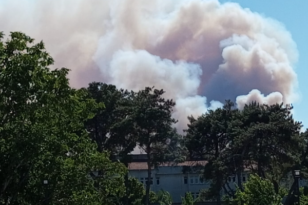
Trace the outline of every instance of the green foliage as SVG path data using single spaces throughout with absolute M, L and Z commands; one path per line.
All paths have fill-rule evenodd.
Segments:
M 302 205 L 307 204 L 308 204 L 308 188 L 306 185 L 305 187 L 301 187 L 300 190 L 300 204 L 304 204 Z
M 186 145 L 189 151 L 192 158 L 203 158 L 208 161 L 204 168 L 204 180 L 211 180 L 211 186 L 208 191 L 206 195 L 207 199 L 215 199 L 219 202 L 221 197 L 220 192 L 224 184 L 224 180 L 229 174 L 229 168 L 228 164 L 229 154 L 225 154 L 228 150 L 229 145 L 232 140 L 231 136 L 228 131 L 229 127 L 228 126 L 233 117 L 237 112 L 237 110 L 233 109 L 233 103 L 227 101 L 223 108 L 221 108 L 214 110 L 209 110 L 209 112 L 201 116 L 196 119 L 192 117 L 189 118 L 190 122 L 188 126 L 187 134 L 186 139 Z
M 172 205 L 172 203 L 173 201 L 171 196 L 169 192 L 162 190 L 160 190 L 156 195 L 156 202 L 157 202 L 161 205 Z
M 276 191 L 278 191 L 278 185 L 280 181 L 288 172 L 292 170 L 293 166 L 300 162 L 300 156 L 305 147 L 304 141 L 301 135 L 300 136 L 301 123 L 294 121 L 294 120 L 291 114 L 292 107 L 277 104 L 268 106 L 269 105 L 261 105 L 254 103 L 245 106 L 240 115 L 240 123 L 232 128 L 237 137 L 236 138 L 236 146 L 241 148 L 249 163 L 255 163 L 256 166 L 251 166 L 252 172 L 255 173 L 264 178 L 268 178 L 274 183 Z
M 108 85 L 104 83 L 94 82 L 88 85 L 90 86 L 87 89 L 90 97 L 94 99 L 98 103 L 104 103 L 104 107 L 97 109 L 95 116 L 87 121 L 85 125 L 87 130 L 89 131 L 92 139 L 97 143 L 99 152 L 102 152 L 103 150 L 111 152 L 112 154 L 121 156 L 121 159 L 131 152 L 136 146 L 136 140 L 133 133 L 133 127 L 132 122 L 129 117 L 132 113 L 132 108 L 133 106 L 131 97 L 131 93 L 123 90 L 119 90 L 113 85 Z
M 162 97 L 165 91 L 151 88 L 148 87 L 136 93 L 132 93 L 133 105 L 134 103 L 132 115 L 131 114 L 128 118 L 132 120 L 134 128 L 134 133 L 137 139 L 137 143 L 140 149 L 144 150 L 147 155 L 148 173 L 148 178 L 151 179 L 151 168 L 158 165 L 163 162 L 167 160 L 166 156 L 171 156 L 167 153 L 170 153 L 169 144 L 176 145 L 178 144 L 171 141 L 177 141 L 177 136 L 178 136 L 172 126 L 176 121 L 176 120 L 172 118 L 172 109 L 175 104 L 172 100 L 167 100 Z M 150 183 L 147 183 L 146 188 L 146 200 L 145 204 L 149 204 Z
M 43 43 L 33 44 L 34 40 L 22 33 L 14 32 L 6 42 L 0 41 L 0 151 L 0 204 L 39 204 L 48 202 L 52 204 L 112 204 L 112 196 L 123 195 L 124 191 L 124 182 L 123 177 L 126 172 L 125 167 L 119 163 L 111 163 L 108 154 L 97 152 L 97 147 L 90 140 L 84 128 L 84 122 L 93 116 L 99 105 L 93 100 L 88 98 L 88 94 L 84 89 L 74 90 L 69 87 L 67 75 L 69 71 L 64 68 L 50 71 L 49 67 L 54 61 L 45 50 Z M 48 185 L 43 184 L 43 180 L 48 180 Z
M 300 133 L 301 123 L 294 121 L 291 111 L 293 108 L 287 105 L 280 104 L 270 105 L 260 105 L 254 102 L 245 106 L 243 110 L 232 109 L 233 103 L 227 101 L 223 108 L 217 109 L 209 112 L 195 119 L 191 117 L 187 132 L 186 141 L 186 145 L 192 158 L 203 158 L 208 161 L 204 169 L 204 176 L 206 180 L 211 180 L 211 186 L 204 195 L 209 199 L 213 199 L 220 200 L 220 191 L 223 189 L 228 195 L 233 196 L 235 192 L 229 186 L 227 180 L 229 176 L 237 176 L 237 184 L 240 190 L 243 190 L 241 176 L 244 170 L 249 168 L 251 172 L 270 180 L 277 194 L 279 190 L 279 184 L 284 177 L 291 171 L 296 168 L 304 169 L 306 160 L 307 153 L 306 135 Z
M 155 166 L 164 161 L 163 154 L 168 153 L 168 146 L 166 146 L 168 141 L 175 137 L 176 134 L 171 126 L 177 121 L 172 118 L 172 109 L 175 104 L 172 100 L 165 100 L 162 96 L 165 91 L 149 88 L 148 87 L 134 94 L 133 98 L 134 102 L 134 111 L 132 116 L 131 116 L 135 124 L 134 127 L 135 128 L 139 147 L 145 151 L 149 155 L 150 165 Z
M 145 195 L 145 190 L 143 184 L 138 181 L 138 179 L 131 177 L 129 177 L 128 182 L 126 185 L 126 192 L 122 199 L 121 200 L 121 204 L 138 205 L 142 205 Z M 126 200 L 128 201 L 125 201 Z
M 127 167 L 130 160 L 129 153 L 137 146 L 147 154 L 148 178 L 151 178 L 151 169 L 166 161 L 177 163 L 185 160 L 188 150 L 190 158 L 204 159 L 208 161 L 203 170 L 203 178 L 211 182 L 210 188 L 203 194 L 205 199 L 214 199 L 220 204 L 222 188 L 232 198 L 230 204 L 279 204 L 283 195 L 279 186 L 280 181 L 292 170 L 300 168 L 303 178 L 308 178 L 308 131 L 301 133 L 301 123 L 294 120 L 291 113 L 292 107 L 283 104 L 261 105 L 254 102 L 247 105 L 241 110 L 235 109 L 233 102 L 227 101 L 223 107 L 204 114 L 197 118 L 190 117 L 186 138 L 181 137 L 173 127 L 177 121 L 171 117 L 175 102 L 163 98 L 164 91 L 148 87 L 138 92 L 119 90 L 113 85 L 95 82 L 91 83 L 87 89 L 73 90 L 69 85 L 67 75 L 69 70 L 65 68 L 50 70 L 53 60 L 44 47 L 43 41 L 35 44 L 33 39 L 20 32 L 13 32 L 7 41 L 3 41 L 4 34 L 0 33 L 0 204 L 40 204 L 44 203 L 55 204 L 148 204 L 153 201 L 162 204 L 171 204 L 172 200 L 169 192 L 161 191 L 156 195 L 150 189 L 150 182 L 146 186 L 146 190 L 135 178 L 127 178 Z M 241 175 L 246 168 L 260 177 L 252 176 L 248 183 L 242 186 Z M 236 193 L 228 186 L 227 177 L 236 175 L 238 188 Z M 182 198 L 184 204 L 193 204 L 193 197 L 189 194 Z M 307 194 L 302 190 L 301 203 L 307 203 Z M 289 191 L 288 198 L 292 198 L 295 187 L 294 183 Z M 118 156 L 122 163 L 109 160 L 116 161 L 114 156 Z M 48 180 L 48 185 L 43 184 L 43 180 Z
M 181 197 L 182 201 L 182 205 L 194 205 L 194 199 L 191 193 L 192 192 L 189 192 L 185 194 L 185 197 Z
M 230 199 L 227 204 L 234 205 L 282 205 L 282 200 L 285 195 L 286 195 L 286 191 L 281 189 L 278 194 L 276 192 L 273 185 L 270 181 L 266 179 L 262 179 L 262 178 L 256 175 L 251 175 L 248 181 L 244 185 L 244 190 L 237 189 L 234 199 Z

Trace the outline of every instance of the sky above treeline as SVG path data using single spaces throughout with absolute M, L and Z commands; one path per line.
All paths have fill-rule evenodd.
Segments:
M 210 109 L 220 108 L 226 99 L 233 100 L 240 109 L 247 103 L 254 101 L 268 104 L 285 103 L 294 105 L 294 117 L 308 128 L 308 73 L 307 44 L 308 29 L 306 25 L 308 1 L 298 0 L 287 1 L 245 0 L 224 1 L 210 0 L 155 0 L 151 1 L 131 0 L 91 0 L 68 0 L 64 1 L 44 0 L 0 0 L 0 28 L 7 34 L 11 31 L 22 31 L 39 41 L 43 40 L 49 53 L 54 57 L 55 63 L 54 67 L 66 67 L 72 70 L 69 75 L 71 86 L 82 87 L 93 81 L 99 81 L 114 84 L 118 87 L 133 90 L 140 90 L 147 86 L 153 86 L 166 90 L 165 97 L 174 99 L 176 103 L 173 116 L 179 120 L 177 127 L 180 131 L 186 127 L 188 115 L 198 116 Z
M 220 3 L 231 2 L 235 2 L 242 6 L 243 8 L 247 8 L 254 12 L 256 12 L 268 18 L 274 19 L 282 24 L 290 33 L 294 42 L 296 43 L 297 47 L 298 54 L 298 58 L 297 62 L 293 66 L 293 68 L 297 74 L 298 82 L 296 90 L 299 98 L 292 103 L 294 107 L 294 118 L 299 121 L 302 121 L 304 125 L 304 128 L 308 128 L 308 60 L 308 26 L 304 24 L 308 18 L 308 1 L 298 0 L 287 1 L 275 0 L 268 1 L 264 0 L 235 0 L 231 1 L 225 0 L 221 0 Z

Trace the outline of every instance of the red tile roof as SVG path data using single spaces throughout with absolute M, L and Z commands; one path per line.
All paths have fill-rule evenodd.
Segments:
M 164 163 L 159 165 L 159 167 L 171 167 L 188 166 L 195 166 L 199 165 L 204 166 L 207 164 L 207 161 L 203 160 L 199 160 L 195 161 L 186 161 L 181 163 L 175 164 L 171 162 Z M 131 162 L 130 164 L 129 162 L 128 169 L 131 170 L 147 170 L 148 166 L 147 167 L 147 162 Z M 251 170 L 256 168 L 256 164 L 246 164 L 244 167 L 244 171 L 251 171 Z
M 204 161 L 184 161 L 186 162 L 176 164 L 172 163 L 164 163 L 158 166 L 161 167 L 168 167 L 189 166 L 196 166 L 198 165 L 205 166 L 207 162 L 207 161 L 202 160 Z M 130 164 L 129 162 L 128 169 L 131 170 L 147 170 L 148 166 L 147 167 L 147 162 L 131 162 Z

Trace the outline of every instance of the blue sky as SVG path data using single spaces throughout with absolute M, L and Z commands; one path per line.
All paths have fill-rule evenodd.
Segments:
M 244 8 L 249 8 L 251 11 L 256 12 L 264 16 L 272 18 L 282 23 L 291 34 L 293 39 L 296 43 L 299 54 L 299 58 L 298 62 L 295 66 L 295 70 L 298 76 L 299 85 L 298 86 L 298 91 L 300 95 L 298 102 L 293 103 L 294 109 L 294 116 L 295 120 L 303 122 L 304 128 L 308 128 L 308 28 L 307 24 L 308 18 L 308 1 L 306 0 L 262 0 L 218 0 L 222 3 L 227 2 L 235 2 L 240 4 Z

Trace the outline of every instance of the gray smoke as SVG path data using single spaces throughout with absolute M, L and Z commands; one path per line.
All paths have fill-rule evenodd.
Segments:
M 44 39 L 47 48 L 55 59 L 57 67 L 64 66 L 72 69 L 70 76 L 71 84 L 76 87 L 84 86 L 91 81 L 103 81 L 114 84 L 122 88 L 137 90 L 142 89 L 146 86 L 153 86 L 166 90 L 166 97 L 174 99 L 177 103 L 174 113 L 174 117 L 179 119 L 178 128 L 185 128 L 188 115 L 198 116 L 210 109 L 214 109 L 221 106 L 225 99 L 235 100 L 240 109 L 247 103 L 253 101 L 270 104 L 278 102 L 290 103 L 296 100 L 297 77 L 294 71 L 293 67 L 297 60 L 297 51 L 296 46 L 290 34 L 279 22 L 242 8 L 238 4 L 232 3 L 221 4 L 216 0 L 155 0 L 151 1 L 131 0 L 94 0 L 90 1 L 82 0 L 68 0 L 59 2 L 50 0 L 37 1 L 1 0 L 0 5 L 0 21 L 1 27 L 5 32 L 12 31 L 23 31 L 39 40 Z

